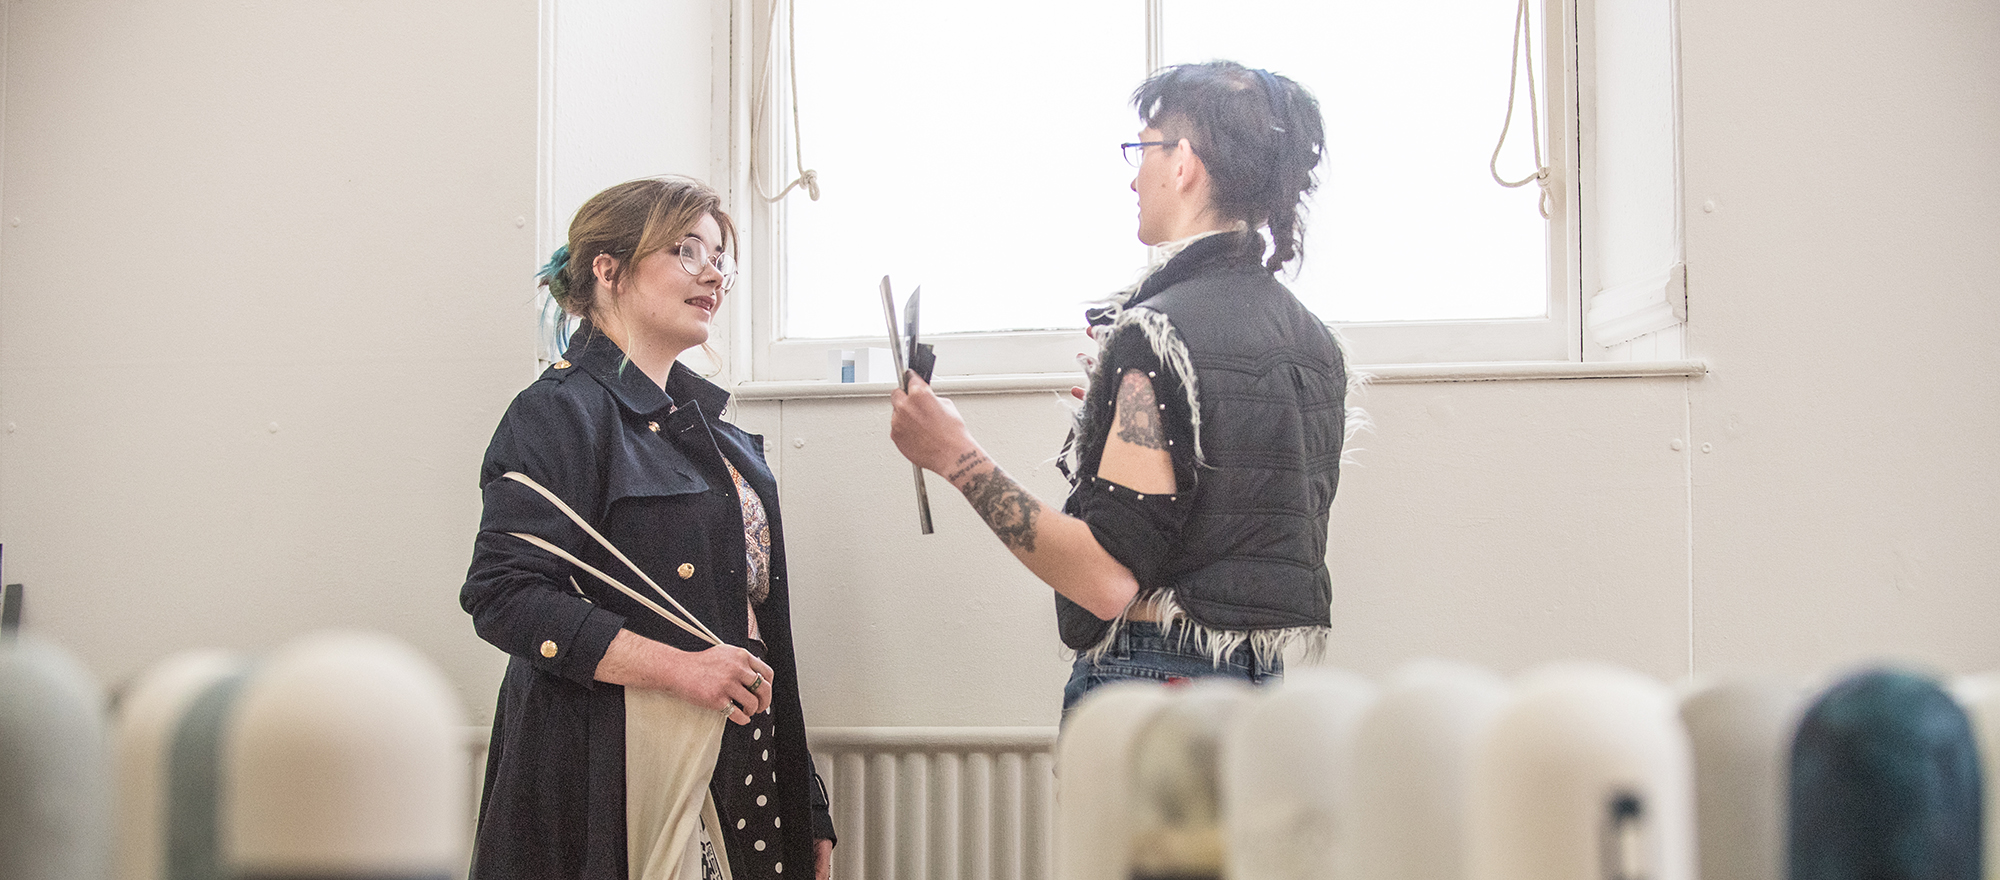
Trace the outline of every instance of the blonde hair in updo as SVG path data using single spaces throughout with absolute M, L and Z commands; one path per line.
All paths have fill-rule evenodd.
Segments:
M 597 306 L 599 291 L 592 265 L 597 255 L 606 253 L 617 260 L 622 272 L 651 254 L 677 245 L 704 216 L 713 216 L 721 230 L 721 249 L 734 253 L 736 241 L 733 223 L 721 207 L 721 196 L 701 181 L 682 176 L 670 175 L 624 182 L 598 193 L 579 208 L 570 226 L 566 245 L 544 270 L 541 283 L 548 287 L 552 298 L 570 315 L 589 319 Z

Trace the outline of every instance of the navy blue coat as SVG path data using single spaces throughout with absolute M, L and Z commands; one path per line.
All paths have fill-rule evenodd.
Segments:
M 781 519 L 774 479 L 764 459 L 762 439 L 719 419 L 729 395 L 676 362 L 664 392 L 587 323 L 578 331 L 567 354 L 514 399 L 494 434 L 479 475 L 485 507 L 461 601 L 480 636 L 511 655 L 496 709 L 472 867 L 475 880 L 626 880 L 623 687 L 593 681 L 594 671 L 619 628 L 693 652 L 709 646 L 570 564 L 507 533 L 539 535 L 643 593 L 649 588 L 545 499 L 502 473 L 521 471 L 561 497 L 727 643 L 747 643 L 746 560 L 740 502 L 722 461 L 726 457 L 759 495 L 768 513 L 772 536 L 771 593 L 757 613 L 775 677 L 775 719 L 784 862 L 813 865 L 810 756 L 799 700 Z

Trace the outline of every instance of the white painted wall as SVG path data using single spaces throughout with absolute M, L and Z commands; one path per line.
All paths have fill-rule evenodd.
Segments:
M 1991 280 L 2000 275 L 2000 8 L 1983 0 L 1937 0 L 1901 5 L 1838 0 L 1802 16 L 1778 3 L 1682 0 L 1690 347 L 1715 368 L 1690 403 L 1698 439 L 1715 446 L 1695 467 L 1694 616 L 1697 666 L 1713 669 L 1755 665 L 1805 669 L 1856 656 L 1907 654 L 1958 669 L 2000 666 L 2000 486 L 2000 348 L 1992 336 L 2000 315 Z
M 714 61 L 711 55 L 714 3 L 646 0 L 543 0 L 543 16 L 553 35 L 543 62 L 552 95 L 544 110 L 550 114 L 548 153 L 544 157 L 549 188 L 542 246 L 549 251 L 566 240 L 567 224 L 584 201 L 605 188 L 630 179 L 670 172 L 706 179 L 713 177 L 714 136 L 728 126 L 715 119 Z M 726 34 L 726 13 L 720 20 Z
M 486 690 L 502 663 L 470 634 L 453 597 L 478 517 L 477 460 L 503 405 L 532 376 L 537 36 L 534 0 L 402 3 L 199 0 L 16 2 L 6 4 L 4 151 L 0 174 L 0 532 L 7 580 L 28 585 L 27 622 L 72 647 L 110 684 L 177 650 L 207 645 L 262 651 L 302 631 L 329 626 L 378 628 L 422 647 L 470 691 Z
M 476 462 L 501 408 L 531 374 L 537 168 L 537 5 L 527 0 L 423 2 L 17 1 L 8 4 L 0 230 L 0 523 L 7 579 L 30 584 L 30 625 L 67 643 L 114 683 L 175 649 L 217 645 L 255 651 L 320 625 L 370 626 L 413 641 L 446 667 L 476 719 L 488 713 L 501 658 L 473 636 L 455 601 L 477 516 Z M 1980 0 L 1884 5 L 1837 0 L 1806 19 L 1777 0 L 1681 0 L 1685 209 L 1690 311 L 1685 350 L 1712 367 L 1705 378 L 1376 385 L 1363 401 L 1377 421 L 1343 480 L 1331 556 L 1338 586 L 1332 661 L 1377 674 L 1412 656 L 1445 655 L 1512 671 L 1550 658 L 1606 658 L 1667 678 L 1745 668 L 1806 674 L 1881 655 L 1963 670 L 2000 668 L 2000 467 L 1990 450 L 2000 429 L 2000 300 L 1987 292 L 2000 258 L 2000 9 Z M 770 436 L 783 481 L 811 722 L 824 725 L 1052 725 L 1064 672 L 1046 591 L 1022 573 L 937 481 L 938 535 L 916 535 L 905 463 L 885 443 L 886 400 L 743 402 L 735 417 Z M 1064 415 L 1054 394 L 967 396 L 959 404 L 996 457 L 1052 496 Z M 642 171 L 713 172 L 715 125 L 637 106 L 616 139 L 658 139 L 657 169 L 627 140 L 595 176 L 553 182 L 565 200 Z M 712 30 L 624 35 L 705 72 Z M 718 26 L 705 0 L 673 0 L 663 21 Z

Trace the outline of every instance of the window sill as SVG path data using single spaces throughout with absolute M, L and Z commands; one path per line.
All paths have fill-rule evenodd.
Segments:
M 1672 361 L 1611 361 L 1582 363 L 1562 361 L 1515 362 L 1455 364 L 1411 364 L 1362 365 L 1355 368 L 1370 375 L 1370 384 L 1412 384 L 1458 382 L 1641 378 L 1700 378 L 1709 371 L 1704 361 L 1676 360 Z
M 1083 382 L 1081 372 L 1063 373 L 1005 374 L 938 377 L 932 386 L 941 394 L 949 396 L 960 395 L 1054 391 L 1065 392 Z M 731 391 L 736 400 L 769 400 L 876 397 L 885 396 L 895 387 L 893 383 L 838 383 L 822 380 L 809 381 L 756 381 L 739 383 Z
M 1359 365 L 1355 369 L 1368 375 L 1370 384 L 1414 384 L 1465 382 L 1640 378 L 1699 378 L 1709 371 L 1702 361 L 1662 361 L 1658 362 L 1551 362 Z M 1050 374 L 1008 374 L 938 377 L 934 387 L 945 396 L 1013 393 L 1066 392 L 1083 381 L 1080 372 Z M 825 381 L 743 382 L 732 390 L 737 401 L 878 397 L 889 395 L 892 383 L 836 383 Z

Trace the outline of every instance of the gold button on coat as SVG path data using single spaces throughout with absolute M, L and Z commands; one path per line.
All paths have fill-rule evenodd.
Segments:
M 566 360 L 558 360 L 551 365 L 558 370 L 570 368 L 571 364 Z
M 694 573 L 694 566 L 690 563 L 682 563 L 676 571 L 681 579 L 690 579 Z
M 546 640 L 540 646 L 540 652 L 543 657 L 548 658 L 554 658 L 558 652 L 558 646 L 553 640 Z

